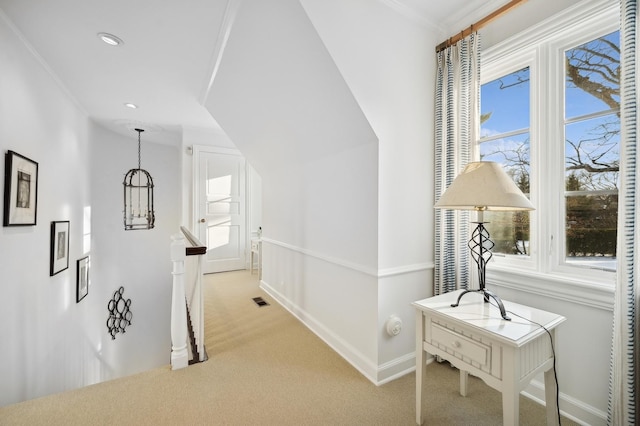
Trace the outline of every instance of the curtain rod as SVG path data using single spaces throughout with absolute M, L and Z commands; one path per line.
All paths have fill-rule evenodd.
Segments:
M 515 7 L 523 3 L 528 0 L 511 0 L 511 1 L 485 17 L 470 26 L 459 33 L 453 36 L 441 43 L 436 47 L 436 53 L 437 53 L 453 45 L 462 39 L 475 31 L 477 31 L 495 19 L 506 13 Z

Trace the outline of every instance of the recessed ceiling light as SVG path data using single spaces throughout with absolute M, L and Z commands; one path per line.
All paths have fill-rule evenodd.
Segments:
M 119 38 L 118 37 L 108 33 L 107 33 L 102 32 L 97 34 L 97 35 L 101 40 L 107 44 L 114 46 L 116 46 L 124 44 L 124 42 Z
M 131 103 L 125 103 L 124 105 L 129 108 L 134 109 L 138 108 L 139 107 L 135 104 Z

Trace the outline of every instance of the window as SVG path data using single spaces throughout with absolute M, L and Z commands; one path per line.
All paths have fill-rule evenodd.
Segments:
M 583 282 L 612 283 L 616 264 L 617 196 L 619 157 L 619 26 L 617 5 L 602 0 L 581 8 L 549 21 L 533 30 L 504 42 L 483 52 L 480 109 L 480 134 L 474 149 L 475 159 L 499 162 L 537 209 L 531 212 L 485 213 L 486 225 L 495 244 L 493 265 L 487 271 L 498 277 L 505 271 L 525 275 L 555 277 L 560 282 L 570 276 Z
M 530 136 L 529 128 L 530 114 L 530 77 L 529 66 L 525 68 L 509 73 L 495 80 L 486 83 L 481 86 L 481 127 L 478 151 L 480 160 L 500 163 L 522 191 L 528 195 L 530 191 L 530 150 L 529 146 Z M 501 254 L 528 255 L 530 248 L 529 212 L 485 212 L 485 218 L 489 223 L 491 237 L 495 244 L 493 252 Z
M 618 204 L 617 187 L 619 167 L 619 135 L 620 131 L 619 108 L 619 30 L 569 49 L 565 53 L 565 203 L 565 261 L 576 265 L 599 266 L 605 269 L 615 270 L 616 244 Z

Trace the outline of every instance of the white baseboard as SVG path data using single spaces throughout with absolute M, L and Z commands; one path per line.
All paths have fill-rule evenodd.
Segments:
M 348 362 L 374 384 L 378 385 L 377 380 L 377 366 L 347 342 L 329 330 L 312 316 L 291 301 L 263 280 L 260 280 L 260 288 L 266 292 L 277 302 L 293 315 L 311 331 L 315 334 Z
M 386 383 L 390 382 L 407 374 L 409 374 L 415 371 L 415 353 L 410 353 L 378 366 L 376 379 L 375 383 L 378 385 L 382 385 Z
M 368 359 L 347 342 L 336 335 L 298 306 L 285 297 L 262 279 L 259 286 L 272 297 L 277 302 L 293 315 L 311 331 L 315 334 L 375 385 L 379 386 L 411 373 L 415 370 L 415 353 L 413 352 L 400 357 L 378 366 L 372 361 Z
M 562 415 L 579 424 L 587 426 L 603 426 L 607 424 L 607 413 L 597 409 L 585 403 L 560 392 L 560 406 Z M 545 405 L 545 401 L 544 384 L 537 380 L 532 380 L 528 387 L 521 393 L 526 397 L 535 401 L 542 405 Z

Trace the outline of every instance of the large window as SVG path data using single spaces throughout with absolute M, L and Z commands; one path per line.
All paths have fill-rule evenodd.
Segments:
M 475 158 L 499 162 L 536 207 L 535 211 L 485 214 L 488 229 L 496 245 L 494 252 L 498 268 L 509 268 L 539 274 L 570 274 L 586 281 L 611 282 L 616 263 L 617 195 L 619 164 L 619 38 L 617 12 L 609 3 L 601 2 L 597 13 L 583 13 L 570 22 L 569 14 L 540 28 L 536 35 L 532 32 L 483 52 L 482 69 L 480 135 L 475 148 Z

